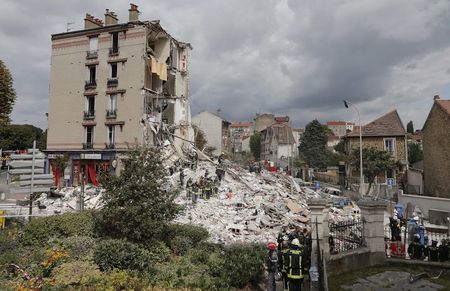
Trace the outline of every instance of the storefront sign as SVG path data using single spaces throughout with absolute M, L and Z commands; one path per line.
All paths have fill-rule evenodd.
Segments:
M 64 157 L 64 155 L 62 154 L 48 154 L 47 157 L 49 159 L 56 159 L 58 157 Z
M 80 154 L 80 159 L 93 160 L 100 160 L 102 159 L 102 155 L 100 154 Z

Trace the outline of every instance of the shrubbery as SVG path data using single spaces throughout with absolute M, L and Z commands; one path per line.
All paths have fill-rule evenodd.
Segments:
M 23 232 L 22 240 L 21 240 L 24 245 L 29 245 L 42 244 L 46 242 L 52 237 L 61 238 L 78 235 L 79 236 L 93 236 L 93 217 L 92 212 L 88 211 L 83 212 L 75 213 L 67 213 L 60 215 L 46 217 L 36 218 L 26 225 Z
M 124 270 L 130 269 L 128 270 L 148 271 L 153 262 L 153 259 L 150 252 L 135 244 L 124 240 L 109 239 L 100 241 L 94 251 L 94 261 L 99 266 L 102 271 L 107 271 L 115 269 Z

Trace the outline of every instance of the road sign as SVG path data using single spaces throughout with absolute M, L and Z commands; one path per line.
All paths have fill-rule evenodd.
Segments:
M 395 184 L 395 179 L 393 178 L 387 178 L 386 180 L 386 184 L 389 186 L 394 186 Z

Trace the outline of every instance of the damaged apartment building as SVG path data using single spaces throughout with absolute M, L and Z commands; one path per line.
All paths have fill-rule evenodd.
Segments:
M 68 185 L 80 185 L 83 174 L 86 182 L 96 184 L 96 177 L 99 172 L 115 172 L 121 169 L 121 155 L 134 145 L 158 145 L 170 143 L 179 149 L 193 141 L 193 131 L 190 126 L 191 111 L 188 97 L 189 73 L 188 72 L 191 44 L 178 41 L 162 28 L 159 21 L 140 21 L 137 5 L 131 4 L 128 22 L 120 23 L 116 14 L 106 9 L 104 21 L 86 13 L 83 30 L 71 31 L 52 35 L 52 48 L 48 127 L 47 151 L 51 170 L 58 179 L 64 179 Z M 68 165 L 64 173 L 59 173 L 54 160 L 59 156 L 66 156 Z

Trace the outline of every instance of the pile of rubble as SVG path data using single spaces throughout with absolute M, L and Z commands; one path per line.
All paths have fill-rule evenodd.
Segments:
M 218 193 L 207 200 L 201 199 L 194 204 L 191 199 L 187 198 L 186 191 L 182 191 L 176 202 L 185 206 L 184 210 L 175 220 L 179 223 L 190 223 L 204 227 L 210 232 L 212 241 L 224 243 L 241 242 L 264 242 L 268 240 L 274 240 L 283 226 L 292 230 L 298 227 L 303 228 L 309 228 L 309 211 L 306 202 L 308 198 L 317 197 L 317 192 L 306 190 L 284 175 L 265 172 L 259 174 L 251 173 L 235 165 L 226 169 L 225 177 L 218 189 Z M 187 178 L 196 181 L 207 172 L 213 176 L 215 172 L 215 164 L 210 161 L 200 161 L 196 170 L 184 169 Z M 176 184 L 180 172 L 176 172 L 170 177 L 173 184 Z M 232 195 L 228 198 L 227 193 L 231 190 Z

